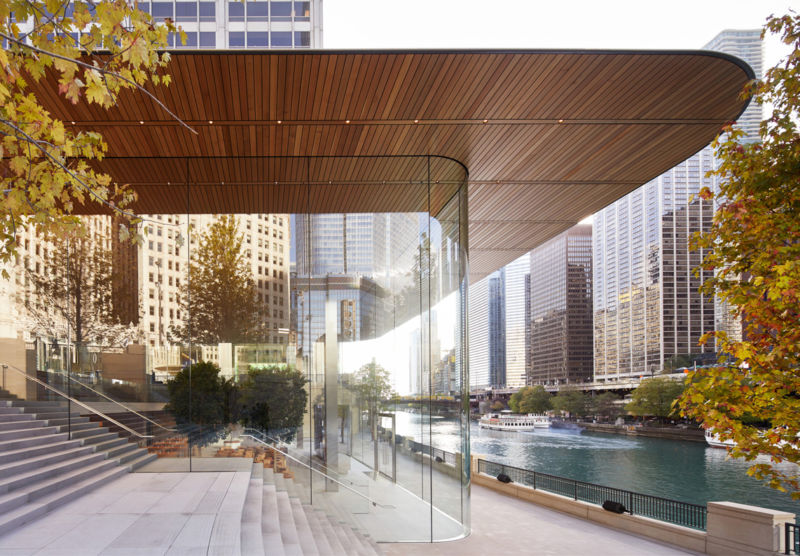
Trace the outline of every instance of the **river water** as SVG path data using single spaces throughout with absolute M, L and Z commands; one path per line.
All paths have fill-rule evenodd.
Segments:
M 793 501 L 789 495 L 769 488 L 745 473 L 749 463 L 727 457 L 725 449 L 712 448 L 703 443 L 587 432 L 578 430 L 554 429 L 529 432 L 506 432 L 481 429 L 473 422 L 470 429 L 472 453 L 485 455 L 491 461 L 582 481 L 703 505 L 710 501 L 729 501 L 794 512 L 800 517 L 800 501 Z M 458 420 L 433 418 L 429 429 L 418 414 L 397 412 L 397 432 L 448 451 L 459 451 Z

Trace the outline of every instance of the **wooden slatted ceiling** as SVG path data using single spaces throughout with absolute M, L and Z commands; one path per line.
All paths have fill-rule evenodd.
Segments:
M 506 263 L 693 154 L 710 141 L 723 123 L 735 119 L 745 107 L 737 95 L 752 73 L 743 63 L 721 54 L 706 52 L 455 52 L 216 51 L 175 53 L 169 69 L 174 84 L 152 92 L 200 133 L 193 136 L 142 95 L 123 93 L 117 106 L 107 111 L 82 104 L 73 106 L 55 94 L 52 78 L 36 91 L 56 117 L 75 122 L 76 129 L 100 129 L 109 145 L 109 156 L 100 166 L 117 180 L 135 185 L 140 198 L 135 209 L 143 213 L 186 212 L 188 196 L 191 212 L 303 212 L 417 210 L 428 205 L 428 191 L 417 182 L 428 180 L 428 160 L 432 160 L 431 181 L 440 180 L 429 197 L 433 213 L 444 204 L 469 168 L 470 247 L 471 275 L 474 280 Z

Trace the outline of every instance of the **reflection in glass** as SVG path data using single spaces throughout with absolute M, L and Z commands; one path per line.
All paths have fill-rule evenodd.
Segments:
M 233 464 L 264 463 L 294 482 L 305 504 L 333 504 L 356 525 L 382 541 L 427 541 L 463 537 L 468 527 L 469 442 L 465 323 L 467 265 L 465 171 L 454 162 L 425 157 L 404 160 L 402 176 L 388 176 L 380 159 L 291 159 L 304 184 L 249 183 L 220 186 L 217 193 L 294 191 L 293 213 L 199 214 L 191 202 L 206 190 L 193 191 L 186 163 L 170 167 L 172 183 L 189 183 L 185 213 L 143 215 L 140 243 L 123 242 L 111 216 L 85 217 L 86 236 L 64 246 L 26 231 L 16 277 L 18 315 L 2 321 L 2 358 L 140 434 L 137 442 L 157 458 L 140 469 L 153 472 L 229 470 Z M 344 190 L 349 201 L 360 200 L 362 212 L 329 212 L 332 192 Z M 327 176 L 348 174 L 352 164 L 364 177 L 356 183 L 331 183 Z M 14 386 L 15 392 L 30 399 L 48 399 L 55 392 Z M 49 288 L 35 277 L 49 277 L 54 284 Z

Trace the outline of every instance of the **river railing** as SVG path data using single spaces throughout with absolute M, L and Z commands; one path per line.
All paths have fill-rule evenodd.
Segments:
M 800 555 L 800 525 L 789 523 L 785 523 L 785 554 L 788 555 L 792 554 L 795 555 Z
M 507 475 L 512 481 L 538 490 L 542 490 L 571 498 L 575 500 L 601 505 L 608 501 L 624 506 L 624 510 L 632 515 L 638 515 L 682 526 L 700 530 L 706 530 L 707 506 L 688 503 L 580 481 L 506 465 L 481 459 L 478 459 L 478 472 L 497 477 L 500 473 Z M 797 541 L 797 528 L 794 532 L 795 544 Z M 787 526 L 787 540 L 790 531 Z

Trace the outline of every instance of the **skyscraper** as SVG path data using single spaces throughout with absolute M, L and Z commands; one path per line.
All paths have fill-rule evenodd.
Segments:
M 728 312 L 712 299 L 697 292 L 702 281 L 708 277 L 707 270 L 695 277 L 694 272 L 703 258 L 702 251 L 689 251 L 688 241 L 692 234 L 710 227 L 714 208 L 711 203 L 692 197 L 704 187 L 714 188 L 714 180 L 706 175 L 715 165 L 712 149 L 708 147 L 594 215 L 594 374 L 596 380 L 641 376 L 691 365 L 693 361 L 714 357 L 714 346 L 698 346 L 700 335 L 721 326 L 730 326 Z M 706 45 L 706 49 L 718 49 L 743 58 L 761 78 L 762 52 L 759 30 L 725 30 Z M 747 134 L 755 133 L 761 118 L 761 107 L 752 103 L 738 121 Z
M 530 271 L 530 264 L 529 253 L 512 262 L 504 268 L 505 343 L 505 386 L 512 388 L 518 388 L 524 386 L 526 382 L 526 308 L 525 304 L 526 286 L 526 277 Z
M 592 227 L 586 224 L 575 226 L 530 252 L 530 368 L 527 378 L 527 384 L 563 384 L 583 382 L 592 376 L 593 360 L 592 353 Z

